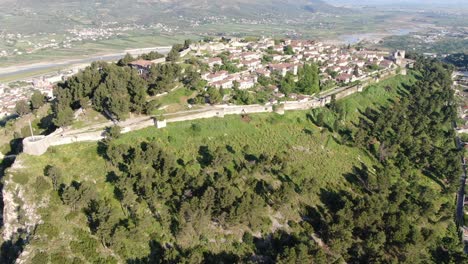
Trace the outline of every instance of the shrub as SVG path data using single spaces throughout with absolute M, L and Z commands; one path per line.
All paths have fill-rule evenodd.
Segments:
M 197 133 L 201 132 L 202 129 L 200 125 L 196 123 L 192 123 L 190 128 L 191 130 L 192 131 Z
M 29 179 L 29 175 L 28 175 L 24 173 L 15 173 L 12 178 L 14 182 L 19 184 L 24 185 L 28 183 Z
M 78 255 L 78 254 L 82 254 L 88 261 L 96 260 L 100 257 L 96 251 L 99 245 L 97 240 L 93 239 L 86 231 L 75 228 L 74 231 L 75 236 L 76 234 L 77 241 L 73 241 L 69 244 L 73 252 Z
M 106 139 L 110 140 L 114 139 L 118 139 L 121 135 L 122 128 L 119 126 L 116 125 L 106 128 L 106 131 L 105 136 L 106 134 Z
M 47 191 L 50 189 L 50 185 L 48 181 L 42 176 L 38 176 L 36 179 L 34 187 L 36 192 L 36 194 L 37 196 L 41 196 Z
M 48 263 L 49 259 L 49 256 L 44 252 L 39 252 L 32 258 L 31 263 L 34 264 L 43 264 Z
M 53 225 L 48 223 L 44 223 L 44 224 L 39 225 L 36 230 L 36 234 L 42 236 L 42 235 L 46 235 L 49 239 L 57 237 L 59 234 L 58 228 L 57 227 Z
M 70 222 L 71 221 L 77 217 L 79 213 L 78 211 L 73 211 L 69 213 L 65 216 L 65 220 Z
M 62 253 L 54 253 L 56 254 L 52 254 L 51 257 L 50 262 L 53 264 L 71 263 L 75 263 L 74 261 L 72 262 Z

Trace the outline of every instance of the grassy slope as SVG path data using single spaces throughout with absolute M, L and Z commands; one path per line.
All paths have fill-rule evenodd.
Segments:
M 287 151 L 293 168 L 308 173 L 299 173 L 315 178 L 318 186 L 328 188 L 349 186 L 343 175 L 362 162 L 369 166 L 376 162 L 360 149 L 337 144 L 330 133 L 315 126 L 305 116 L 310 111 L 298 111 L 288 112 L 283 116 L 268 114 L 251 115 L 249 124 L 237 116 L 227 116 L 223 119 L 209 119 L 171 124 L 165 129 L 160 130 L 149 128 L 124 135 L 119 141 L 134 144 L 141 141 L 154 140 L 165 146 L 179 157 L 187 161 L 197 158 L 199 146 L 232 146 L 238 153 L 246 143 L 255 154 L 262 152 L 273 154 Z M 80 143 L 52 148 L 43 156 L 35 157 L 22 154 L 18 159 L 24 168 L 11 172 L 13 181 L 25 185 L 26 188 L 40 193 L 36 178 L 41 176 L 46 165 L 53 165 L 61 167 L 65 173 L 65 182 L 89 180 L 95 182 L 101 194 L 111 198 L 114 194 L 110 184 L 106 183 L 106 162 L 97 153 L 97 143 Z M 34 195 L 30 197 L 31 201 L 43 198 L 51 202 L 40 212 L 44 221 L 57 227 L 61 234 L 55 238 L 45 237 L 32 239 L 29 250 L 48 249 L 49 253 L 57 252 L 70 253 L 69 242 L 74 236 L 72 227 L 78 227 L 88 231 L 84 214 L 70 214 L 69 208 L 63 205 L 55 192 L 48 188 L 41 196 Z M 387 92 L 384 87 L 391 85 L 395 86 L 403 80 L 407 81 L 413 77 L 396 77 L 374 86 L 362 93 L 354 95 L 342 101 L 345 105 L 348 113 L 347 122 L 356 121 L 359 115 L 356 109 L 363 110 L 366 106 L 387 104 L 391 98 L 396 96 L 398 89 Z M 291 219 L 298 216 L 284 208 L 281 213 Z M 201 127 L 201 131 L 195 133 L 191 127 L 194 122 Z M 319 202 L 318 194 L 310 194 L 309 200 Z M 326 113 L 327 118 L 331 119 L 331 113 Z

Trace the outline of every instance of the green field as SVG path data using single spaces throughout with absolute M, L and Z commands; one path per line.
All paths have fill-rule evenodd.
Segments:
M 117 52 L 124 52 L 125 50 L 132 49 L 145 48 L 159 46 L 169 46 L 174 44 L 183 42 L 186 39 L 196 39 L 200 38 L 193 34 L 185 35 L 181 34 L 179 35 L 159 33 L 149 34 L 148 33 L 142 34 L 134 33 L 128 36 L 116 37 L 107 40 L 75 42 L 71 48 L 46 49 L 30 54 L 25 54 L 7 57 L 0 57 L 0 67 L 5 67 L 13 65 L 17 65 L 41 62 L 66 60 L 84 58 L 91 56 L 111 54 Z

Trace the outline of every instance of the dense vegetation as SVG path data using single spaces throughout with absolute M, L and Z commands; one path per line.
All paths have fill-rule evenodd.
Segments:
M 452 64 L 456 67 L 463 68 L 467 68 L 468 66 L 468 54 L 464 53 L 454 53 L 456 54 L 451 54 L 447 56 L 444 60 L 446 62 Z
M 17 102 L 15 107 L 15 111 L 17 115 L 22 116 L 27 114 L 38 109 L 44 105 L 46 101 L 46 100 L 45 96 L 38 91 L 34 91 L 29 101 L 23 100 Z
M 222 102 L 225 90 L 207 86 L 207 82 L 201 78 L 200 72 L 209 70 L 207 65 L 203 63 L 197 58 L 188 58 L 181 64 L 179 52 L 188 48 L 191 43 L 188 39 L 184 44 L 174 45 L 171 51 L 166 58 L 167 64 L 153 64 L 148 70 L 141 73 L 128 65 L 136 59 L 128 54 L 116 63 L 96 62 L 64 82 L 58 84 L 55 90 L 56 99 L 53 108 L 55 126 L 61 127 L 70 125 L 73 120 L 73 110 L 92 107 L 96 111 L 103 113 L 111 119 L 123 120 L 127 118 L 129 113 L 146 113 L 151 114 L 157 107 L 157 101 L 148 100 L 149 96 L 164 93 L 180 87 L 198 95 L 188 101 L 193 104 L 203 104 L 207 103 L 216 104 Z M 256 93 L 239 89 L 239 83 L 235 82 L 232 90 L 231 102 L 239 104 L 266 103 L 271 99 L 271 90 L 267 87 L 276 86 L 286 96 L 293 93 L 298 93 L 310 95 L 319 92 L 321 88 L 318 66 L 314 64 L 307 64 L 299 68 L 297 78 L 290 72 L 284 77 L 275 72 L 272 77 L 259 76 L 259 84 L 255 86 Z M 212 70 L 226 70 L 230 72 L 236 72 L 240 71 L 234 63 L 229 61 L 226 54 L 221 54 L 224 64 L 216 67 Z M 160 54 L 153 52 L 148 54 L 144 54 L 137 58 L 151 60 L 161 58 Z M 19 114 L 27 113 L 29 107 L 26 102 L 22 102 L 16 107 Z M 32 108 L 36 106 L 33 99 Z
M 144 142 L 137 146 L 107 143 L 105 154 L 113 170 L 112 179 L 120 204 L 126 215 L 123 228 L 118 224 L 123 219 L 98 219 L 90 221 L 90 228 L 96 232 L 104 245 L 122 249 L 122 238 L 116 238 L 116 230 L 135 228 L 134 232 L 144 232 L 138 223 L 155 221 L 165 230 L 170 230 L 176 244 L 170 247 L 162 246 L 163 237 L 153 238 L 152 244 L 158 247 L 148 257 L 138 260 L 151 263 L 190 261 L 227 262 L 252 260 L 253 253 L 271 261 L 304 263 L 309 262 L 327 263 L 337 258 L 353 263 L 400 262 L 432 260 L 439 263 L 465 259 L 460 246 L 456 253 L 444 250 L 457 240 L 456 227 L 451 223 L 445 238 L 438 237 L 431 223 L 440 221 L 452 215 L 451 200 L 444 201 L 436 197 L 454 192 L 461 171 L 459 160 L 460 156 L 453 142 L 454 133 L 450 123 L 456 117 L 449 71 L 437 62 L 422 62 L 417 66 L 422 72 L 421 78 L 400 100 L 384 110 L 366 110 L 354 138 L 355 144 L 367 148 L 381 163 L 371 168 L 364 165 L 345 175 L 354 186 L 354 192 L 317 189 L 313 178 L 294 176 L 294 168 L 289 167 L 286 153 L 253 155 L 248 145 L 238 149 L 219 147 L 215 149 L 200 147 L 198 160 L 180 160 L 156 144 Z M 192 247 L 201 243 L 210 225 L 228 230 L 240 225 L 248 227 L 242 238 L 243 244 L 233 244 L 228 253 L 214 255 L 202 246 Z M 269 241 L 252 237 L 251 232 L 268 233 L 272 224 L 269 215 L 283 206 L 302 211 L 302 221 L 288 221 L 290 232 L 279 231 L 273 233 Z M 109 203 L 98 199 L 96 204 L 84 209 L 89 214 L 100 215 L 100 210 L 111 211 Z M 316 206 L 301 197 L 323 191 L 323 206 Z M 442 186 L 438 191 L 428 187 L 420 177 L 429 177 Z M 267 181 L 255 175 L 270 175 L 276 182 Z M 321 238 L 328 247 L 324 248 L 315 236 Z M 149 210 L 151 214 L 150 221 L 147 214 L 140 214 Z M 236 152 L 242 153 L 241 158 L 234 156 Z
M 55 118 L 54 121 L 56 126 L 64 126 L 68 125 L 72 122 L 73 110 L 81 107 L 86 108 L 91 107 L 100 112 L 104 112 L 112 117 L 120 120 L 126 118 L 130 112 L 142 113 L 146 110 L 147 104 L 147 96 L 169 91 L 174 88 L 185 77 L 182 73 L 182 69 L 179 65 L 172 63 L 154 65 L 149 69 L 148 74 L 144 76 L 140 76 L 136 70 L 126 66 L 122 66 L 101 62 L 97 62 L 64 82 L 59 84 L 55 90 L 56 100 L 54 107 Z
M 41 261 L 49 259 L 54 263 L 72 261 L 69 256 L 58 254 L 56 249 L 72 250 L 75 262 L 112 263 L 119 261 L 130 263 L 231 263 L 235 262 L 290 263 L 326 263 L 345 261 L 349 263 L 395 263 L 399 262 L 462 263 L 466 261 L 453 218 L 453 194 L 460 174 L 459 153 L 453 141 L 454 133 L 451 124 L 456 114 L 450 78 L 450 68 L 438 62 L 421 60 L 415 65 L 417 82 L 403 87 L 385 84 L 384 94 L 400 95 L 366 110 L 358 105 L 370 101 L 371 96 L 355 102 L 362 113 L 349 108 L 350 101 L 332 101 L 327 108 L 304 113 L 298 112 L 283 116 L 260 115 L 258 123 L 255 116 L 244 116 L 241 121 L 230 121 L 240 127 L 236 130 L 222 120 L 206 120 L 175 128 L 178 134 L 148 131 L 144 136 L 120 135 L 117 127 L 109 129 L 108 138 L 99 144 L 98 154 L 106 160 L 101 163 L 95 158 L 88 159 L 88 163 L 80 172 L 64 171 L 55 159 L 39 158 L 32 165 L 45 172 L 34 181 L 36 190 L 50 190 L 55 208 L 67 208 L 66 222 L 57 226 L 50 225 L 52 212 L 47 212 L 44 224 L 38 227 L 31 243 L 46 246 L 48 239 L 59 238 L 59 229 L 74 238 L 70 244 L 62 245 L 56 239 L 51 252 L 36 250 L 32 258 Z M 14 182 L 28 182 L 26 175 L 18 174 L 13 177 Z M 80 154 L 82 158 L 96 155 L 94 147 Z M 58 158 L 69 164 L 78 161 L 62 155 Z M 86 177 L 91 173 L 101 179 Z M 84 221 L 87 228 L 77 227 Z

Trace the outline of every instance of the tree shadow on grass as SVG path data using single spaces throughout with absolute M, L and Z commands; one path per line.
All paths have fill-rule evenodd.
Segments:
M 212 163 L 214 158 L 208 146 L 200 146 L 198 152 L 199 156 L 197 159 L 197 160 L 203 168 L 206 167 L 207 167 Z
M 101 157 L 102 157 L 107 160 L 110 158 L 107 155 L 107 148 L 108 148 L 107 144 L 106 144 L 102 141 L 98 141 L 97 146 L 97 154 Z
M 53 122 L 54 115 L 53 114 L 49 114 L 41 119 L 38 125 L 39 127 L 39 128 L 43 129 L 43 133 L 42 131 L 41 135 L 48 135 L 55 131 L 56 128 Z
M 235 149 L 231 146 L 230 145 L 226 145 L 226 148 L 228 152 L 232 154 L 236 154 L 236 153 Z

